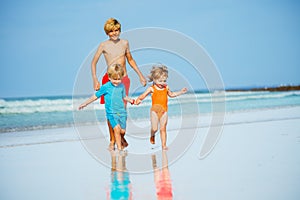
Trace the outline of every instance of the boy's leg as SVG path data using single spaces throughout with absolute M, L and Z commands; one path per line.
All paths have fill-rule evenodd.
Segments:
M 121 132 L 121 141 L 122 145 L 124 148 L 128 146 L 128 143 L 125 138 L 125 132 L 122 134 Z
M 110 137 L 110 141 L 109 150 L 114 150 L 115 143 L 115 139 L 113 129 L 109 121 L 107 119 L 107 123 L 109 131 Z M 103 85 L 109 81 L 109 78 L 107 73 L 106 72 L 102 78 L 102 85 Z M 100 99 L 100 104 L 104 104 L 105 103 L 104 98 L 104 96 L 101 96 Z
M 107 124 L 109 129 L 110 139 L 109 149 L 108 147 L 109 150 L 114 150 L 115 146 L 115 140 L 114 131 L 109 121 L 110 120 L 107 120 Z
M 125 88 L 125 92 L 128 97 L 130 85 L 130 80 L 128 76 L 126 74 L 126 76 L 122 78 L 122 83 L 124 84 Z M 121 142 L 123 147 L 127 147 L 128 145 L 128 143 L 125 138 L 125 131 L 123 135 L 121 132 Z M 127 107 L 127 101 L 124 101 L 125 110 Z
M 118 150 L 122 150 L 121 137 L 120 131 L 121 133 L 121 128 L 119 124 L 118 125 L 114 127 L 115 142 L 116 142 Z
M 166 129 L 168 118 L 167 112 L 165 112 L 160 119 L 160 132 L 161 140 L 162 148 L 163 150 L 167 150 L 168 149 L 166 145 L 167 138 Z
M 150 142 L 151 144 L 155 144 L 155 133 L 157 132 L 158 128 L 158 117 L 156 113 L 157 112 L 151 111 L 151 117 L 150 115 L 151 125 L 151 131 Z
M 128 145 L 128 144 L 124 137 L 126 132 L 126 130 L 127 116 L 120 116 L 119 121 L 120 124 L 119 124 L 121 128 L 120 134 L 121 138 L 121 142 L 122 148 L 126 148 Z

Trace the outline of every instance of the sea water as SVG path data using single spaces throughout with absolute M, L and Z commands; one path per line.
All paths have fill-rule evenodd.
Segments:
M 74 125 L 74 115 L 81 117 L 75 120 L 76 123 L 85 124 L 93 124 L 106 121 L 104 106 L 99 104 L 99 101 L 94 102 L 83 110 L 78 111 L 78 106 L 88 98 L 87 96 L 76 97 L 68 96 L 53 96 L 51 97 L 37 97 L 15 98 L 4 98 L 0 99 L 0 133 L 52 128 L 66 127 Z M 300 106 L 300 91 L 274 92 L 263 91 L 259 92 L 245 91 L 239 92 L 225 92 L 218 99 L 218 95 L 207 92 L 188 93 L 176 98 L 169 98 L 169 108 L 168 112 L 169 116 L 187 115 L 188 114 L 192 115 L 197 114 L 204 115 L 208 113 L 215 112 L 213 108 L 214 104 L 220 104 L 224 105 L 224 112 L 230 112 L 246 110 L 261 109 L 268 109 L 278 107 Z M 149 119 L 149 111 L 151 104 L 151 97 L 149 96 L 138 106 L 128 104 L 128 117 L 132 120 Z M 138 97 L 133 94 L 132 98 Z

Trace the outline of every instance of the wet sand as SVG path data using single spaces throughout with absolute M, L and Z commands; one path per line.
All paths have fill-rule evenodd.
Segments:
M 274 200 L 299 199 L 300 171 L 300 107 L 289 107 L 261 110 L 227 113 L 225 119 L 221 136 L 212 150 L 205 158 L 199 159 L 200 152 L 210 126 L 210 116 L 203 116 L 196 125 L 178 126 L 180 119 L 170 117 L 168 127 L 168 140 L 169 150 L 165 152 L 160 150 L 159 137 L 156 137 L 157 143 L 154 147 L 148 143 L 148 121 L 136 122 L 145 132 L 137 134 L 138 130 L 134 130 L 132 122 L 128 123 L 128 133 L 127 137 L 129 144 L 126 153 L 110 152 L 106 150 L 108 143 L 106 136 L 92 131 L 105 132 L 106 128 L 105 124 L 100 127 L 85 127 L 89 132 L 79 134 L 75 127 L 0 134 L 0 199 L 58 199 L 74 199 L 72 200 L 117 198 L 140 199 L 243 199 L 270 199 Z M 179 134 L 194 135 L 188 146 L 172 146 Z M 177 155 L 178 150 L 183 152 Z

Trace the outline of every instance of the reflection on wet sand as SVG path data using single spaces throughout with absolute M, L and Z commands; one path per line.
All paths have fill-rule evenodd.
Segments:
M 168 161 L 166 151 L 162 151 L 162 166 L 160 169 L 157 165 L 156 155 L 154 153 L 152 156 L 152 164 L 154 172 L 154 178 L 156 189 L 156 195 L 158 200 L 171 200 L 173 199 L 172 184 L 169 171 L 168 165 Z
M 116 152 L 112 151 L 111 154 L 111 180 L 110 189 L 107 193 L 107 199 L 112 200 L 121 200 L 119 199 L 126 200 L 130 200 L 132 199 L 132 195 L 131 184 L 129 174 L 126 167 L 126 159 L 127 153 L 125 152 Z

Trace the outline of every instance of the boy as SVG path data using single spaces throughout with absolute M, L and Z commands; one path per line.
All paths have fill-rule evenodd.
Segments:
M 104 29 L 109 38 L 109 39 L 101 43 L 100 44 L 96 52 L 92 61 L 91 68 L 94 88 L 96 91 L 100 89 L 100 84 L 97 77 L 96 72 L 96 66 L 99 59 L 103 53 L 107 66 L 111 66 L 113 64 L 119 64 L 123 68 L 124 72 L 124 76 L 122 80 L 126 90 L 126 95 L 128 95 L 130 84 L 130 80 L 127 75 L 126 64 L 126 60 L 136 73 L 139 77 L 141 83 L 144 87 L 147 82 L 145 78 L 140 71 L 137 65 L 130 52 L 129 45 L 128 41 L 123 39 L 119 38 L 121 31 L 121 25 L 115 18 L 109 18 L 104 25 Z M 110 135 L 110 140 L 112 146 L 115 142 L 113 130 L 111 127 L 111 124 L 107 121 L 109 129 Z M 102 77 L 102 85 L 109 81 L 107 73 Z M 122 134 L 122 142 L 124 147 L 129 146 Z M 102 97 L 99 103 L 104 104 L 104 100 Z M 125 105 L 126 108 L 126 102 Z
M 129 102 L 133 104 L 134 100 L 129 98 L 125 93 L 125 88 L 121 81 L 125 73 L 122 66 L 118 64 L 114 64 L 109 67 L 107 71 L 109 81 L 103 85 L 98 91 L 87 100 L 79 106 L 79 111 L 85 107 L 96 100 L 102 96 L 104 96 L 105 102 L 106 117 L 113 130 L 115 141 L 115 143 L 110 143 L 109 150 L 113 150 L 116 142 L 118 150 L 123 150 L 124 146 L 122 144 L 121 140 L 121 136 L 125 134 L 127 115 L 126 109 L 125 108 L 124 101 Z

